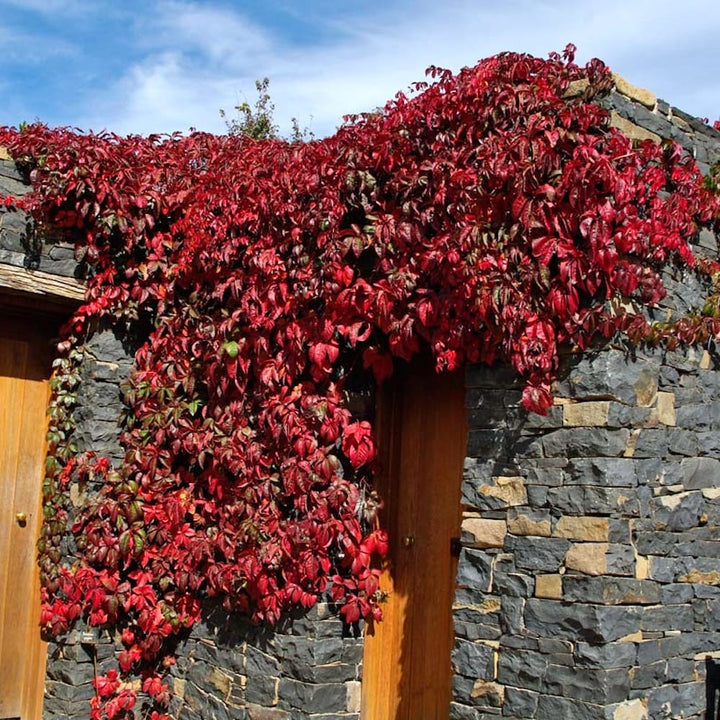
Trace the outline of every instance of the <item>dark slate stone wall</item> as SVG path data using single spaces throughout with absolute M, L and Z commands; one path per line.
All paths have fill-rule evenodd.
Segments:
M 0 206 L 0 264 L 12 265 L 69 277 L 81 277 L 83 270 L 74 259 L 73 243 L 59 233 L 41 235 L 35 231 L 34 224 L 25 213 Z M 0 195 L 11 194 L 17 196 L 23 196 L 29 189 L 26 181 L 4 149 L 0 147 Z
M 470 428 L 463 486 L 463 542 L 455 601 L 454 700 L 450 718 L 479 720 L 498 715 L 514 718 L 562 719 L 701 718 L 705 709 L 705 657 L 720 650 L 720 362 L 706 350 L 669 353 L 646 351 L 630 356 L 615 348 L 592 355 L 569 356 L 556 403 L 547 417 L 527 417 L 519 406 L 520 392 L 509 376 L 486 368 L 469 368 L 467 402 Z
M 220 608 L 208 609 L 201 624 L 197 625 L 188 639 L 181 644 L 178 664 L 173 670 L 173 716 L 181 720 L 205 720 L 209 718 L 248 720 L 358 720 L 360 707 L 360 674 L 363 647 L 360 636 L 349 632 L 338 618 L 337 607 L 327 603 L 320 603 L 309 612 L 296 614 L 286 619 L 276 628 L 254 626 L 241 618 L 230 616 Z
M 556 389 L 556 403 L 547 417 L 527 416 L 520 407 L 520 389 L 511 373 L 501 369 L 470 368 L 467 373 L 468 444 L 463 483 L 462 547 L 454 605 L 455 633 L 452 720 L 484 720 L 499 716 L 521 720 L 632 720 L 705 717 L 705 658 L 720 658 L 720 355 L 713 345 L 706 350 L 625 352 L 612 346 L 594 354 L 568 356 Z M 616 89 L 603 103 L 612 111 L 612 124 L 636 140 L 673 138 L 695 157 L 703 173 L 720 160 L 720 133 L 618 77 Z M 675 270 L 664 277 L 669 294 L 650 316 L 664 320 L 679 316 L 698 303 L 706 290 L 690 274 Z M 695 240 L 698 251 L 717 257 L 719 239 L 706 230 Z

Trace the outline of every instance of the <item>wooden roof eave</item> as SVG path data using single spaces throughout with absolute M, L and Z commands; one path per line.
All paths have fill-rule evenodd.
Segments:
M 77 279 L 0 263 L 0 305 L 7 305 L 44 310 L 68 315 L 84 301 L 86 285 Z

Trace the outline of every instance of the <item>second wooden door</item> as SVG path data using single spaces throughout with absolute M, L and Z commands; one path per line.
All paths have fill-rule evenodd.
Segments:
M 365 641 L 361 717 L 365 720 L 447 720 L 451 695 L 451 654 L 453 642 L 452 604 L 457 566 L 453 543 L 459 534 L 460 518 L 460 487 L 466 444 L 466 425 L 464 403 L 464 379 L 462 373 L 436 375 L 429 362 L 418 362 L 402 370 L 379 399 L 377 425 L 384 472 L 377 485 L 386 502 L 382 521 L 390 532 L 391 548 L 381 584 L 391 594 L 384 606 L 384 620 L 370 629 Z

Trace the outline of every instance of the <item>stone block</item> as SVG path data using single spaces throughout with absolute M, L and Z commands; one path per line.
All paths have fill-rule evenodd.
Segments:
M 664 605 L 678 605 L 692 602 L 694 595 L 694 591 L 691 585 L 683 583 L 661 585 L 661 597 L 660 602 Z
M 562 516 L 558 520 L 552 533 L 553 537 L 558 537 L 593 542 L 606 542 L 609 538 L 609 518 L 590 516 Z
M 699 489 L 720 487 L 720 460 L 710 457 L 694 457 L 682 459 L 681 464 L 683 476 L 683 485 L 688 490 L 695 490 Z
M 256 704 L 260 706 L 273 706 L 277 704 L 278 700 L 278 686 L 279 682 L 277 678 L 259 676 L 252 678 L 248 678 L 245 690 L 245 695 L 248 702 Z
M 674 531 L 686 530 L 697 527 L 705 510 L 705 499 L 700 491 L 690 491 L 676 494 L 661 496 L 652 501 L 654 516 L 659 527 Z
M 621 94 L 631 99 L 640 103 L 651 110 L 655 108 L 657 100 L 655 94 L 648 90 L 639 87 L 632 84 L 616 73 L 612 73 L 612 78 L 615 85 L 615 89 Z
M 535 580 L 535 596 L 539 598 L 556 599 L 562 599 L 563 595 L 562 575 L 558 574 L 547 574 L 545 575 L 536 575 Z
M 645 632 L 662 631 L 662 632 L 679 630 L 678 631 L 689 632 L 693 630 L 694 624 L 694 618 L 693 609 L 690 605 L 670 606 L 659 606 L 643 608 L 640 627 Z
M 279 702 L 283 707 L 298 708 L 309 714 L 316 713 L 344 712 L 347 704 L 347 691 L 344 683 L 335 683 L 319 684 L 305 683 L 288 678 L 280 678 L 278 689 Z
M 505 701 L 503 707 L 503 714 L 511 717 L 526 718 L 534 717 L 537 708 L 538 700 L 538 693 L 533 691 L 520 689 L 513 687 L 506 687 L 505 692 Z
M 501 604 L 500 623 L 503 630 L 504 634 L 511 636 L 523 636 L 525 632 L 523 617 L 525 598 L 507 596 L 501 598 Z
M 664 425 L 671 426 L 676 426 L 675 401 L 675 395 L 671 392 L 657 392 L 657 399 L 658 422 Z
M 518 509 L 512 508 L 508 511 L 507 522 L 507 531 L 514 535 L 525 536 L 550 537 L 551 533 L 551 524 L 549 512 L 544 511 L 532 510 L 528 508 Z
M 717 425 L 720 421 L 720 401 L 713 401 L 694 404 L 688 404 L 678 407 L 676 411 L 677 421 L 678 426 L 686 429 L 698 431 L 718 429 Z
M 451 702 L 449 710 L 449 720 L 485 720 L 485 714 L 475 708 L 456 702 Z
M 458 564 L 457 581 L 458 585 L 477 589 L 486 592 L 490 590 L 491 574 L 491 558 L 481 550 L 476 550 L 468 548 L 462 548 Z
M 610 404 L 609 401 L 584 401 L 586 402 L 571 403 L 564 405 L 563 422 L 563 426 L 577 427 L 581 426 L 598 427 L 607 425 Z
M 606 554 L 607 570 L 608 574 L 612 575 L 629 576 L 631 577 L 635 575 L 635 552 L 632 546 L 628 544 L 610 543 Z
M 587 642 L 593 644 L 612 642 L 639 630 L 640 609 L 633 606 L 608 606 L 577 603 L 565 603 L 537 598 L 532 598 L 526 601 L 525 614 L 525 625 L 529 630 L 542 636 Z
M 663 458 L 669 453 L 669 446 L 668 433 L 666 427 L 661 428 L 653 428 L 643 429 L 635 432 L 637 433 L 631 448 L 633 450 L 627 457 L 644 458 Z
M 486 712 L 494 710 L 498 715 L 504 699 L 504 688 L 498 684 L 480 679 L 474 679 L 459 675 L 454 675 L 452 679 L 452 690 L 454 698 L 466 704 L 482 708 L 482 713 L 476 717 L 484 718 Z
M 605 704 L 593 704 L 573 699 L 546 694 L 541 694 L 538 699 L 538 704 L 535 716 L 536 720 L 606 720 Z
M 507 523 L 503 520 L 498 520 L 472 516 L 463 518 L 461 527 L 463 544 L 478 548 L 502 548 L 504 543 L 507 532 Z
M 606 556 L 609 547 L 609 543 L 575 543 L 568 550 L 564 560 L 564 564 L 568 569 L 573 570 L 590 575 L 603 575 L 608 572 L 608 566 Z
M 633 689 L 642 689 L 653 688 L 663 684 L 666 680 L 667 661 L 663 660 L 657 662 L 643 665 L 637 667 L 632 670 L 632 685 Z
M 629 435 L 629 430 L 625 429 L 610 430 L 605 428 L 565 428 L 548 433 L 542 439 L 542 447 L 546 457 L 621 457 L 625 451 Z
M 498 508 L 523 505 L 527 504 L 527 493 L 523 477 L 517 477 L 499 476 L 492 478 L 493 483 L 482 485 L 477 489 L 479 493 L 487 498 L 495 500 L 488 503 L 490 507 Z
M 264 707 L 250 703 L 246 707 L 249 720 L 292 720 L 290 712 L 277 708 L 270 708 Z
M 553 695 L 558 695 L 597 704 L 615 703 L 626 699 L 630 690 L 630 677 L 626 668 L 607 669 L 594 667 L 588 668 L 549 664 L 544 678 L 543 691 Z
M 347 712 L 352 713 L 359 713 L 361 709 L 361 683 L 358 681 L 352 681 L 346 683 L 347 700 L 346 707 Z
M 647 699 L 637 698 L 616 704 L 612 710 L 612 714 L 607 720 L 648 720 L 647 703 Z
M 468 608 L 453 609 L 454 623 L 454 631 L 455 637 L 471 641 L 483 640 L 488 641 L 496 641 L 501 637 L 502 633 L 499 620 L 497 616 L 481 617 L 474 615 L 472 609 Z M 485 619 L 486 622 L 475 621 L 475 620 Z
M 278 659 L 267 653 L 260 650 L 252 645 L 248 645 L 246 651 L 246 660 L 245 669 L 248 677 L 279 676 L 280 672 L 280 663 Z
M 548 658 L 542 653 L 502 647 L 499 652 L 497 681 L 505 685 L 538 691 L 543 690 L 543 680 L 548 664 Z
M 629 458 L 577 458 L 570 461 L 564 471 L 565 485 L 589 485 L 607 487 L 635 487 L 638 483 L 636 461 Z
M 570 373 L 566 379 L 561 382 L 558 390 L 559 394 L 578 399 L 587 398 L 594 399 L 601 397 L 614 400 L 629 406 L 636 405 L 649 407 L 654 404 L 657 388 L 660 364 L 658 357 L 638 356 L 633 360 L 620 351 L 615 349 L 600 352 L 596 355 L 584 354 L 573 358 Z
M 206 679 L 207 683 L 225 699 L 229 696 L 233 685 L 233 680 L 231 676 L 217 667 L 210 666 L 208 672 Z
M 493 458 L 501 458 L 505 453 L 505 446 L 507 442 L 507 431 L 503 429 L 471 429 L 468 435 L 466 452 L 468 456 L 488 459 Z
M 667 431 L 667 437 L 668 451 L 674 455 L 682 455 L 692 457 L 697 455 L 699 451 L 699 446 L 696 432 L 677 428 L 669 427 Z
M 564 474 L 563 470 L 568 464 L 568 460 L 564 458 L 541 458 L 524 463 L 524 468 L 526 468 L 526 485 L 542 485 L 550 487 L 556 487 L 562 485 L 564 481 Z
M 496 557 L 493 563 L 493 591 L 501 595 L 507 595 L 515 597 L 528 597 L 532 594 L 533 588 L 533 579 L 530 573 L 526 573 L 518 572 L 513 561 L 511 556 L 504 555 Z
M 452 655 L 452 664 L 454 672 L 469 677 L 487 680 L 494 680 L 495 672 L 495 651 L 491 646 L 478 642 L 470 642 L 460 639 L 456 639 Z
M 612 515 L 621 514 L 627 517 L 637 517 L 640 513 L 640 505 L 637 491 L 631 492 L 623 488 L 610 488 L 590 486 L 569 486 L 571 487 L 550 488 L 547 492 L 547 504 L 553 509 L 563 514 L 583 516 L 588 515 Z
M 570 575 L 566 575 L 563 580 L 564 596 L 565 600 L 613 605 L 651 605 L 659 603 L 661 599 L 660 587 L 656 582 L 639 580 L 634 578 L 602 577 L 589 577 Z
M 698 446 L 702 455 L 709 455 L 720 456 L 720 433 L 714 431 L 712 432 L 702 432 L 697 434 Z
M 630 668 L 635 664 L 637 652 L 634 643 L 624 642 L 616 642 L 600 645 L 590 644 L 586 642 L 576 642 L 574 653 L 577 666 L 605 668 Z
M 570 546 L 570 542 L 563 538 L 521 537 L 514 538 L 515 563 L 518 568 L 551 572 L 559 569 Z

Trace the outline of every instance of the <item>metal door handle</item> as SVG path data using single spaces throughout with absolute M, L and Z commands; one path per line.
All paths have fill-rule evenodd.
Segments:
M 407 535 L 402 538 L 402 544 L 404 548 L 408 549 L 412 547 L 414 545 L 415 541 L 415 537 L 412 535 Z
M 15 517 L 17 524 L 23 527 L 25 526 L 27 519 L 27 515 L 23 512 L 18 512 Z

